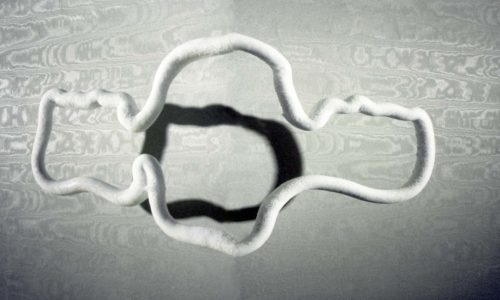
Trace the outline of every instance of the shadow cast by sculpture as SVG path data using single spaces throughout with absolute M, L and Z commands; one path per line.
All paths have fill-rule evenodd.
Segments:
M 160 161 L 163 157 L 163 153 L 168 144 L 167 137 L 169 124 L 186 125 L 192 125 L 204 127 L 223 125 L 239 126 L 253 131 L 266 139 L 273 152 L 277 170 L 274 188 L 288 180 L 302 175 L 302 160 L 297 142 L 289 129 L 278 121 L 262 119 L 252 116 L 242 114 L 230 107 L 223 105 L 212 105 L 201 108 L 185 107 L 169 103 L 165 104 L 161 113 L 152 126 L 147 130 L 143 147 L 140 153 L 152 155 Z M 181 199 L 168 202 L 168 209 L 174 218 L 180 219 L 203 216 L 209 217 L 219 222 L 238 222 L 254 220 L 259 209 L 258 205 L 246 207 L 239 209 L 228 210 L 205 199 Z M 151 210 L 147 199 L 140 206 L 151 215 Z

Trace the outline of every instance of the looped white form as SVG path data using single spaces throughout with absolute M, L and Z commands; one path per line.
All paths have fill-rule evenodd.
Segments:
M 281 208 L 292 198 L 303 191 L 317 189 L 341 193 L 366 201 L 380 203 L 394 203 L 408 200 L 421 192 L 431 177 L 435 159 L 435 145 L 433 128 L 431 120 L 427 113 L 418 107 L 407 108 L 391 103 L 375 103 L 363 96 L 352 96 L 345 100 L 334 98 L 326 98 L 316 106 L 311 117 L 305 113 L 299 100 L 293 84 L 291 66 L 284 56 L 271 46 L 252 38 L 238 34 L 230 34 L 223 36 L 192 40 L 177 47 L 164 58 L 156 72 L 151 92 L 143 108 L 139 111 L 131 95 L 124 93 L 113 93 L 98 89 L 87 93 L 69 92 L 58 89 L 51 89 L 44 93 L 39 107 L 38 126 L 32 152 L 32 171 L 37 182 L 43 190 L 57 194 L 69 194 L 81 192 L 91 192 L 119 205 L 128 206 L 136 205 L 149 198 L 154 219 L 165 234 L 179 241 L 206 247 L 234 256 L 246 255 L 260 248 L 270 237 Z M 262 202 L 252 231 L 243 239 L 239 241 L 224 231 L 206 227 L 192 226 L 179 223 L 171 216 L 166 205 L 164 177 L 160 164 L 153 156 L 142 154 L 135 159 L 132 167 L 133 179 L 129 187 L 121 189 L 93 177 L 80 177 L 64 180 L 55 180 L 49 176 L 45 166 L 45 154 L 52 126 L 52 114 L 55 107 L 72 107 L 82 109 L 93 109 L 99 107 L 116 107 L 119 122 L 127 129 L 134 132 L 145 131 L 156 119 L 162 110 L 170 84 L 180 71 L 189 63 L 204 57 L 226 54 L 238 50 L 249 53 L 259 58 L 269 65 L 273 72 L 275 89 L 282 108 L 284 117 L 293 125 L 304 130 L 315 130 L 324 126 L 332 115 L 358 113 L 373 116 L 382 116 L 413 122 L 417 138 L 417 159 L 412 175 L 406 184 L 396 189 L 377 189 L 362 185 L 349 180 L 333 177 L 317 175 L 301 176 L 283 183 L 268 195 Z

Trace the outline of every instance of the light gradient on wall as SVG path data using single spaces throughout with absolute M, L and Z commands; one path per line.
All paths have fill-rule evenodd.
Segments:
M 496 1 L 149 1 L 46 1 L 1 1 L 0 12 L 0 298 L 21 299 L 232 298 L 252 299 L 351 298 L 488 298 L 500 293 L 500 239 L 498 234 L 500 227 L 500 3 Z M 205 249 L 194 248 L 166 238 L 143 207 L 120 208 L 89 194 L 54 196 L 41 191 L 30 173 L 30 152 L 36 126 L 36 114 L 41 94 L 53 85 L 70 90 L 88 90 L 98 87 L 131 93 L 136 99 L 146 99 L 158 62 L 176 46 L 189 39 L 238 31 L 273 45 L 291 61 L 297 90 L 307 111 L 324 96 L 362 94 L 378 102 L 387 101 L 410 107 L 419 106 L 429 111 L 436 130 L 437 154 L 435 172 L 426 190 L 412 201 L 395 205 L 376 205 L 352 200 L 345 196 L 318 191 L 301 194 L 282 212 L 272 237 L 257 253 L 236 259 Z M 163 132 L 166 142 L 161 154 L 167 181 L 167 200 L 173 202 L 201 198 L 229 210 L 256 205 L 274 186 L 280 173 L 272 143 L 256 130 L 218 121 L 221 114 L 205 107 L 216 103 L 246 116 L 280 123 L 291 133 L 300 153 L 301 173 L 339 176 L 377 187 L 396 187 L 405 181 L 413 166 L 416 151 L 413 128 L 405 122 L 358 116 L 339 116 L 319 132 L 303 132 L 288 126 L 281 117 L 273 89 L 271 71 L 259 61 L 240 53 L 203 60 L 188 66 L 173 83 L 167 102 L 180 114 Z M 119 185 L 129 184 L 131 164 L 137 154 L 152 147 L 153 140 L 121 130 L 112 110 L 87 112 L 56 109 L 55 126 L 48 151 L 48 170 L 58 179 L 87 173 Z M 183 222 L 221 228 L 241 237 L 248 232 L 252 222 L 223 222 L 204 217 L 182 218 Z M 213 112 L 203 121 L 197 111 Z

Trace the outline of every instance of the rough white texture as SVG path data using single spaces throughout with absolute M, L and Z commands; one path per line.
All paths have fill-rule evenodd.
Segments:
M 363 96 L 352 96 L 345 100 L 334 98 L 326 98 L 317 105 L 311 117 L 305 113 L 295 91 L 290 64 L 277 50 L 266 44 L 252 38 L 237 34 L 230 34 L 225 36 L 192 40 L 177 47 L 164 58 L 156 73 L 151 92 L 144 107 L 139 111 L 131 96 L 125 93 L 113 93 L 98 89 L 87 93 L 69 92 L 58 89 L 51 89 L 43 95 L 40 105 L 38 119 L 38 127 L 33 147 L 32 158 L 32 171 L 37 182 L 45 191 L 57 194 L 70 194 L 80 192 L 92 192 L 116 204 L 127 206 L 137 205 L 149 198 L 154 219 L 160 228 L 169 236 L 177 240 L 214 249 L 233 256 L 240 256 L 248 254 L 261 247 L 271 235 L 280 210 L 291 198 L 306 190 L 318 189 L 341 193 L 366 201 L 380 203 L 394 203 L 408 200 L 420 193 L 430 179 L 435 159 L 435 143 L 432 123 L 427 113 L 418 107 L 409 109 L 392 103 L 375 103 Z M 253 230 L 247 237 L 240 241 L 220 230 L 178 223 L 169 213 L 165 199 L 164 175 L 157 160 L 149 155 L 139 155 L 133 163 L 133 181 L 127 189 L 120 189 L 98 179 L 90 177 L 80 177 L 58 181 L 51 178 L 45 169 L 45 154 L 52 126 L 52 113 L 55 106 L 88 109 L 100 107 L 116 107 L 119 121 L 127 129 L 133 131 L 144 131 L 153 123 L 160 113 L 164 104 L 170 84 L 183 67 L 193 61 L 204 57 L 225 54 L 237 50 L 244 51 L 256 56 L 268 64 L 273 69 L 275 89 L 282 107 L 284 117 L 293 125 L 304 130 L 315 130 L 323 127 L 334 114 L 360 113 L 373 116 L 383 116 L 413 122 L 415 127 L 418 145 L 417 161 L 413 172 L 407 183 L 400 188 L 384 190 L 369 187 L 344 179 L 319 175 L 303 176 L 287 181 L 274 190 L 262 201 Z

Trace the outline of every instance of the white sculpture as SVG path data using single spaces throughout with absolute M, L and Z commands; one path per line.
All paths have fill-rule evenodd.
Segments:
M 116 204 L 126 206 L 138 205 L 149 197 L 153 217 L 158 226 L 169 236 L 180 241 L 210 248 L 234 256 L 246 255 L 256 250 L 264 244 L 270 236 L 281 208 L 293 197 L 306 190 L 318 189 L 341 193 L 366 201 L 380 203 L 394 203 L 408 200 L 421 192 L 431 177 L 435 159 L 435 145 L 433 128 L 431 120 L 427 113 L 419 108 L 407 108 L 391 103 L 375 103 L 363 96 L 352 96 L 345 100 L 334 98 L 328 98 L 318 103 L 311 117 L 305 113 L 298 98 L 293 84 L 291 66 L 284 56 L 271 46 L 252 38 L 238 34 L 230 34 L 223 36 L 192 40 L 177 47 L 164 58 L 156 72 L 151 92 L 143 108 L 139 110 L 131 96 L 125 93 L 113 93 L 98 89 L 86 93 L 68 92 L 58 89 L 52 89 L 44 93 L 39 107 L 38 126 L 32 153 L 32 171 L 37 182 L 43 190 L 57 194 L 69 194 L 81 192 L 92 192 Z M 274 77 L 274 84 L 285 118 L 293 125 L 304 130 L 315 130 L 324 126 L 332 115 L 358 113 L 374 116 L 383 116 L 413 122 L 415 127 L 418 146 L 417 161 L 412 175 L 406 184 L 397 189 L 376 189 L 341 178 L 317 175 L 297 177 L 282 184 L 268 195 L 262 202 L 252 231 L 247 237 L 240 241 L 220 230 L 178 223 L 170 214 L 166 205 L 164 177 L 160 164 L 154 157 L 144 154 L 137 157 L 132 165 L 133 181 L 128 188 L 120 189 L 98 179 L 90 177 L 80 177 L 58 181 L 51 178 L 45 168 L 45 153 L 52 125 L 52 113 L 55 106 L 85 109 L 93 109 L 102 106 L 116 108 L 119 122 L 127 129 L 135 132 L 144 131 L 153 123 L 162 110 L 170 84 L 179 72 L 189 63 L 204 57 L 224 54 L 238 50 L 246 52 L 258 57 L 271 67 Z

